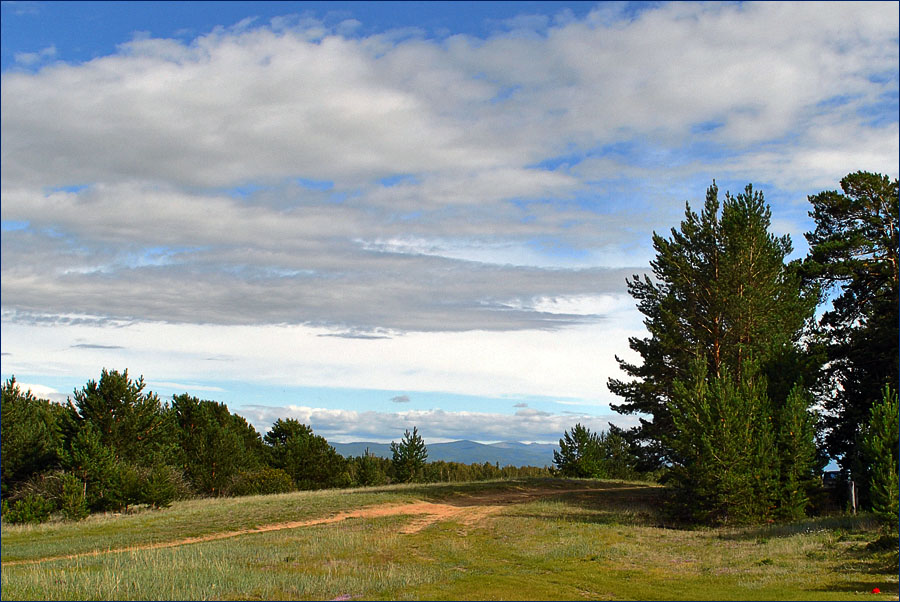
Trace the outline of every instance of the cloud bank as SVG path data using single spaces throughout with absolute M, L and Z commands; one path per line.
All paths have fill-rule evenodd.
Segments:
M 898 175 L 898 24 L 896 3 L 675 3 L 639 7 L 603 3 L 582 19 L 565 12 L 498 22 L 491 35 L 428 35 L 414 29 L 376 32 L 351 18 L 331 25 L 310 15 L 245 21 L 184 41 L 143 36 L 122 44 L 114 54 L 79 63 L 64 63 L 55 46 L 17 57 L 18 65 L 2 73 L 0 290 L 4 373 L 94 378 L 103 365 L 224 393 L 235 380 L 290 386 L 355 387 L 383 390 L 386 403 L 411 404 L 408 412 L 312 408 L 297 399 L 272 402 L 337 438 L 401 431 L 415 421 L 426 437 L 555 440 L 573 421 L 549 407 L 517 406 L 517 413 L 415 409 L 419 391 L 487 396 L 545 396 L 579 408 L 608 404 L 607 377 L 619 377 L 613 355 L 628 355 L 628 336 L 642 336 L 641 321 L 626 293 L 625 278 L 649 271 L 651 234 L 678 224 L 686 199 L 700 200 L 712 179 L 735 192 L 751 181 L 772 201 L 777 234 L 790 233 L 798 247 L 810 225 L 806 195 L 835 187 L 844 174 L 860 169 Z M 580 421 L 601 429 L 607 420 L 579 413 Z M 273 414 L 259 407 L 255 419 L 267 421 Z
M 217 29 L 188 43 L 167 39 L 134 39 L 109 56 L 78 64 L 54 63 L 35 72 L 9 71 L 2 75 L 2 219 L 24 227 L 3 231 L 3 305 L 21 315 L 75 312 L 126 319 L 227 324 L 278 323 L 330 325 L 346 329 L 449 330 L 554 328 L 575 322 L 571 315 L 542 313 L 533 300 L 621 292 L 625 276 L 646 266 L 649 231 L 678 213 L 681 198 L 664 197 L 653 188 L 692 177 L 758 177 L 786 189 L 834 185 L 836 177 L 854 168 L 896 169 L 896 122 L 885 123 L 879 107 L 896 102 L 897 24 L 892 5 L 762 3 L 734 5 L 676 3 L 630 15 L 603 4 L 583 20 L 517 20 L 487 39 L 458 35 L 436 40 L 390 32 L 362 37 L 315 20 L 284 18 Z M 647 196 L 635 206 L 633 193 L 617 197 L 624 178 Z
M 608 430 L 608 420 L 622 423 L 622 417 L 617 415 L 599 416 L 585 413 L 555 414 L 533 410 L 519 410 L 512 414 L 477 412 L 448 412 L 440 409 L 391 412 L 340 410 L 291 405 L 282 407 L 248 406 L 238 412 L 264 434 L 277 418 L 293 418 L 312 426 L 315 433 L 335 442 L 369 441 L 378 442 L 399 441 L 405 431 L 415 427 L 425 440 L 432 443 L 465 439 L 483 442 L 508 441 L 513 434 L 513 441 L 557 443 L 565 430 L 569 430 L 579 422 L 596 432 Z M 634 425 L 638 420 L 626 420 L 625 424 Z

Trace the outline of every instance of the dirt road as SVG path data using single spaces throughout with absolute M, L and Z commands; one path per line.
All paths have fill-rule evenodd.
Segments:
M 581 486 L 569 488 L 509 491 L 495 491 L 465 496 L 447 503 L 438 503 L 423 501 L 400 504 L 387 504 L 367 507 L 310 520 L 275 523 L 254 528 L 215 533 L 207 535 L 119 548 L 99 550 L 75 554 L 17 561 L 3 562 L 7 566 L 34 564 L 58 560 L 97 556 L 106 554 L 176 547 L 267 532 L 336 523 L 353 518 L 365 519 L 382 517 L 407 515 L 413 517 L 399 532 L 403 534 L 415 533 L 439 521 L 455 520 L 465 525 L 472 525 L 512 504 L 524 503 L 539 498 L 573 492 L 585 492 L 593 489 Z

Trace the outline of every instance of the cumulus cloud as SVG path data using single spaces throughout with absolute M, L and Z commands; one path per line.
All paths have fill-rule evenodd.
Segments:
M 429 36 L 419 29 L 369 34 L 368 25 L 343 14 L 327 23 L 310 15 L 244 21 L 185 41 L 137 36 L 112 54 L 81 63 L 53 62 L 52 46 L 1 74 L 0 195 L 4 371 L 96 375 L 98 354 L 173 383 L 209 378 L 400 391 L 445 391 L 481 395 L 544 395 L 566 404 L 603 407 L 609 400 L 605 379 L 619 375 L 612 356 L 629 354 L 627 339 L 643 332 L 624 280 L 649 269 L 652 231 L 665 232 L 681 218 L 685 200 L 700 200 L 712 178 L 733 191 L 752 181 L 767 194 L 777 224 L 798 241 L 809 227 L 805 196 L 832 187 L 847 173 L 861 168 L 898 175 L 898 24 L 893 3 L 736 3 L 601 4 L 586 17 L 529 15 L 497 24 L 490 35 Z M 504 427 L 554 441 L 571 417 L 524 407 L 495 419 Z M 461 416 L 406 413 L 451 439 Z M 491 440 L 490 414 L 467 417 L 481 439 Z M 401 414 L 368 415 L 386 428 L 409 426 Z M 353 421 L 326 416 L 338 435 Z
M 392 397 L 390 401 L 396 403 L 409 403 L 411 400 L 409 396 L 407 395 L 398 395 L 400 396 L 396 396 Z
M 513 415 L 483 412 L 450 412 L 438 409 L 390 412 L 341 410 L 290 405 L 281 407 L 246 406 L 232 410 L 244 417 L 263 434 L 277 418 L 291 417 L 311 426 L 315 433 L 335 442 L 399 440 L 405 431 L 416 427 L 426 442 L 466 439 L 485 442 L 514 440 L 556 443 L 564 431 L 571 428 L 577 421 L 594 430 L 607 430 L 609 420 L 628 427 L 633 421 L 623 416 L 569 413 L 565 414 L 552 414 L 545 412 L 518 412 Z
M 63 404 L 67 403 L 69 396 L 60 392 L 55 388 L 40 384 L 34 384 L 16 381 L 16 384 L 21 392 L 26 392 L 30 391 L 34 396 L 40 399 L 46 399 L 58 403 Z
M 3 235 L 3 305 L 27 314 L 79 312 L 116 318 L 227 323 L 302 323 L 334 325 L 347 336 L 365 336 L 374 329 L 431 330 L 555 328 L 576 322 L 562 309 L 588 294 L 622 292 L 625 278 L 649 260 L 649 232 L 678 214 L 679 199 L 637 183 L 645 177 L 671 176 L 672 181 L 758 175 L 786 189 L 834 182 L 851 168 L 896 168 L 896 122 L 872 121 L 870 108 L 896 102 L 897 24 L 888 5 L 792 4 L 705 5 L 676 3 L 634 12 L 603 5 L 583 20 L 520 16 L 484 40 L 462 35 L 438 40 L 388 33 L 356 37 L 360 24 L 349 18 L 333 28 L 309 16 L 258 22 L 249 19 L 186 42 L 139 36 L 108 57 L 2 75 L 2 218 L 29 224 Z M 635 205 L 613 180 L 631 172 L 629 183 L 646 199 Z

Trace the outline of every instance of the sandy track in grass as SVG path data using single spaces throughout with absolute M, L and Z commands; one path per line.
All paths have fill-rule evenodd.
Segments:
M 450 503 L 416 502 L 401 504 L 387 504 L 367 507 L 322 518 L 269 524 L 254 528 L 216 533 L 161 542 L 33 559 L 3 562 L 3 566 L 24 565 L 126 552 L 170 548 L 267 532 L 336 523 L 353 518 L 365 519 L 404 515 L 416 516 L 398 532 L 411 535 L 439 521 L 456 520 L 465 525 L 473 525 L 511 504 L 524 503 L 538 498 L 573 492 L 595 491 L 591 488 L 574 487 L 564 489 L 493 492 L 461 498 Z

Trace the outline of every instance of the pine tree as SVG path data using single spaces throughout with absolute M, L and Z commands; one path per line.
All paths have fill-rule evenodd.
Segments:
M 638 476 L 636 470 L 637 459 L 621 430 L 611 426 L 609 432 L 600 432 L 601 449 L 604 477 L 612 479 L 633 479 Z
M 358 460 L 357 484 L 364 486 L 368 486 L 381 485 L 387 483 L 387 477 L 384 471 L 381 467 L 381 462 L 371 453 L 367 447 L 363 455 Z
M 899 411 L 897 391 L 885 385 L 881 401 L 873 405 L 870 411 L 870 417 L 862 438 L 862 447 L 865 459 L 870 468 L 868 481 L 869 495 L 874 512 L 888 529 L 896 532 L 898 525 L 898 510 L 900 506 L 898 502 L 898 480 L 900 480 L 900 460 L 897 455 L 900 444 L 898 429 L 898 415 Z
M 629 433 L 630 440 L 644 443 L 642 469 L 652 469 L 666 463 L 680 461 L 671 443 L 677 432 L 670 410 L 676 381 L 692 382 L 691 367 L 698 361 L 704 363 L 709 381 L 728 375 L 740 381 L 748 360 L 764 375 L 777 374 L 777 379 L 767 380 L 767 391 L 774 410 L 779 408 L 796 381 L 814 381 L 816 364 L 806 359 L 796 361 L 800 337 L 815 308 L 817 290 L 812 285 L 802 286 L 795 265 L 784 263 L 792 249 L 789 237 L 770 235 L 771 214 L 762 194 L 748 185 L 743 193 L 733 196 L 727 193 L 724 203 L 718 201 L 718 190 L 714 182 L 707 192 L 705 204 L 699 216 L 688 205 L 679 229 L 672 228 L 670 240 L 654 233 L 653 244 L 657 254 L 651 265 L 655 279 L 637 277 L 627 282 L 630 293 L 637 301 L 650 337 L 629 339 L 630 347 L 642 357 L 642 364 L 632 364 L 617 357 L 620 366 L 631 380 L 609 379 L 609 389 L 625 401 L 611 406 L 620 413 L 649 415 L 652 420 L 641 419 L 640 427 Z
M 145 384 L 142 376 L 137 380 L 129 379 L 128 372 L 108 371 L 104 368 L 99 381 L 90 381 L 79 391 L 74 391 L 74 403 L 70 398 L 69 405 L 72 419 L 67 426 L 68 435 L 72 436 L 87 423 L 95 427 L 102 443 L 112 450 L 117 460 L 143 466 L 150 466 L 158 462 L 171 461 L 175 447 L 174 424 L 162 406 L 157 395 L 144 392 Z
M 809 410 L 811 404 L 808 392 L 798 384 L 790 392 L 778 415 L 776 447 L 778 455 L 778 516 L 786 520 L 795 520 L 803 517 L 809 502 L 810 492 L 817 484 L 817 452 L 814 439 L 815 416 Z
M 339 455 L 327 442 L 323 437 L 315 435 L 310 427 L 294 419 L 278 419 L 263 438 L 269 450 L 271 466 L 281 469 L 290 475 L 298 489 L 318 489 L 345 486 L 349 484 L 350 480 L 346 459 Z
M 687 379 L 686 370 L 695 357 L 695 349 L 700 343 L 711 355 L 714 364 L 720 360 L 724 327 L 720 296 L 716 290 L 721 252 L 718 190 L 714 183 L 708 190 L 703 210 L 699 216 L 686 205 L 685 218 L 679 230 L 673 228 L 671 240 L 654 233 L 652 243 L 658 255 L 651 263 L 655 279 L 635 277 L 627 282 L 629 292 L 638 302 L 638 310 L 647 317 L 644 322 L 650 334 L 648 338 L 629 338 L 629 345 L 643 360 L 643 364 L 631 364 L 616 356 L 620 368 L 632 379 L 626 380 L 609 379 L 608 386 L 611 391 L 625 400 L 622 404 L 610 404 L 613 410 L 621 413 L 650 415 L 651 420 L 640 417 L 640 427 L 631 433 L 632 440 L 644 443 L 644 456 L 641 468 L 647 470 L 656 468 L 670 459 L 672 449 L 663 441 L 675 431 L 667 404 L 671 401 L 675 379 Z
M 564 436 L 559 441 L 559 450 L 554 450 L 553 454 L 556 470 L 561 476 L 575 478 L 600 478 L 606 476 L 603 470 L 601 444 L 598 434 L 592 432 L 578 422 L 570 431 L 564 431 Z
M 830 455 L 859 481 L 864 481 L 865 463 L 861 456 L 857 434 L 867 423 L 871 406 L 881 395 L 881 389 L 886 383 L 896 390 L 900 363 L 898 321 L 900 270 L 898 266 L 898 242 L 900 238 L 900 217 L 898 209 L 898 180 L 879 174 L 856 172 L 841 179 L 841 191 L 825 191 L 809 197 L 813 209 L 810 213 L 816 224 L 815 230 L 806 234 L 811 251 L 803 263 L 803 274 L 807 281 L 819 284 L 825 293 L 835 294 L 831 308 L 821 317 L 819 334 L 828 354 L 825 386 L 821 387 L 818 400 L 824 407 L 825 442 Z
M 231 414 L 225 404 L 204 400 L 185 394 L 173 396 L 172 409 L 176 422 L 182 466 L 186 475 L 198 490 L 206 494 L 218 495 L 228 486 L 239 472 L 256 470 L 262 464 L 263 444 L 259 434 L 241 417 Z
M 709 378 L 704 361 L 695 361 L 691 369 L 692 377 L 690 381 L 677 380 L 674 384 L 674 393 L 670 408 L 676 433 L 668 442 L 677 452 L 672 471 L 678 494 L 676 501 L 681 513 L 701 522 L 714 523 L 741 523 L 767 518 L 774 509 L 776 462 L 771 411 L 765 390 L 767 385 L 752 363 L 745 363 L 741 379 L 733 377 L 726 368 L 722 374 Z
M 85 423 L 66 443 L 60 451 L 62 466 L 74 474 L 83 482 L 87 506 L 93 511 L 98 511 L 122 508 L 133 500 L 127 496 L 123 490 L 123 464 L 116 459 L 114 450 L 102 442 L 102 435 L 93 423 Z
M 427 459 L 427 450 L 423 438 L 418 435 L 415 425 L 412 432 L 406 430 L 404 436 L 399 444 L 392 442 L 390 447 L 392 454 L 392 466 L 394 479 L 399 482 L 409 482 L 421 480 L 424 466 Z

